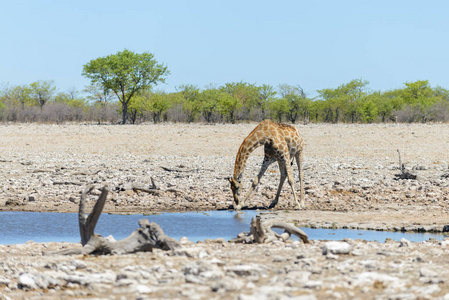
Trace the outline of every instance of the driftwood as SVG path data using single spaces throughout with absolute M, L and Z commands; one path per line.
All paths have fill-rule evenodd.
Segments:
M 177 194 L 183 194 L 185 193 L 181 190 L 171 188 L 164 190 L 161 189 L 156 185 L 154 180 L 152 176 L 151 179 L 151 183 L 152 183 L 151 187 L 147 188 L 141 186 L 135 185 L 132 186 L 133 191 L 139 191 L 144 192 L 158 196 L 160 196 L 162 192 L 169 192 Z
M 253 243 L 269 243 L 275 241 L 286 241 L 293 234 L 300 238 L 304 243 L 308 243 L 308 238 L 307 234 L 300 229 L 295 226 L 291 224 L 279 221 L 274 220 L 262 222 L 259 216 L 252 218 L 252 219 L 249 233 L 245 232 L 239 234 L 237 238 L 229 242 L 250 244 Z M 285 229 L 284 233 L 279 234 L 272 230 L 272 228 L 276 228 Z
M 81 196 L 79 211 L 79 224 L 82 248 L 73 248 L 55 252 L 45 253 L 46 254 L 71 255 L 78 254 L 121 254 L 150 251 L 155 248 L 166 250 L 172 250 L 180 245 L 176 240 L 165 235 L 162 229 L 155 223 L 150 223 L 146 218 L 139 221 L 139 228 L 126 238 L 118 241 L 104 237 L 98 234 L 94 233 L 95 227 L 101 214 L 105 204 L 108 192 L 107 187 L 103 187 L 100 195 L 91 213 L 87 217 L 86 212 L 86 202 L 87 194 L 91 192 L 95 187 L 91 186 L 84 190 Z
M 139 191 L 144 192 L 158 196 L 162 194 L 160 193 L 163 192 L 159 189 L 151 188 L 146 188 L 141 186 L 133 185 L 132 187 L 133 191 Z
M 399 149 L 396 151 L 398 152 L 399 160 L 399 169 L 401 172 L 401 174 L 396 174 L 395 176 L 399 179 L 411 179 L 415 180 L 417 179 L 417 175 L 414 172 L 407 170 L 404 163 L 402 163 L 401 156 Z

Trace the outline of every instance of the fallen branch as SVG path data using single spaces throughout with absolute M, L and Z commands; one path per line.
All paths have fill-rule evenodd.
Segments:
M 181 165 L 180 165 L 176 168 L 170 168 L 162 166 L 160 167 L 164 170 L 168 172 L 198 172 L 198 169 L 187 169 L 185 166 Z
M 176 240 L 165 235 L 162 229 L 155 223 L 151 223 L 146 219 L 139 220 L 139 228 L 126 238 L 118 241 L 104 237 L 98 234 L 94 233 L 95 227 L 101 214 L 105 204 L 108 192 L 107 187 L 103 187 L 100 195 L 91 213 L 87 216 L 85 212 L 86 208 L 87 194 L 91 192 L 94 188 L 92 185 L 82 192 L 80 203 L 79 212 L 79 225 L 82 248 L 75 248 L 54 252 L 48 252 L 43 254 L 51 255 L 98 254 L 121 254 L 150 251 L 155 248 L 166 250 L 172 250 L 180 245 Z
M 82 186 L 83 184 L 79 182 L 65 181 L 60 181 L 62 182 L 56 181 L 54 181 L 53 184 L 56 185 L 73 185 Z
M 140 191 L 144 192 L 158 196 L 160 196 L 162 191 L 158 189 L 150 188 L 146 188 L 139 186 L 137 186 L 133 185 L 132 188 L 133 191 Z
M 96 175 L 102 171 L 100 170 L 96 170 L 98 171 L 88 173 L 83 171 L 77 171 L 72 174 L 73 176 L 80 175 L 87 176 L 91 176 Z
M 167 189 L 164 191 L 173 193 L 178 194 L 184 194 L 184 192 L 182 190 L 171 188 Z
M 158 196 L 160 196 L 162 192 L 169 192 L 177 194 L 184 194 L 184 191 L 177 189 L 171 188 L 165 189 L 167 190 L 162 190 L 156 185 L 155 181 L 152 176 L 151 179 L 152 186 L 150 188 L 146 188 L 141 186 L 135 185 L 132 186 L 133 191 L 140 191 L 144 192 Z
M 308 243 L 308 238 L 307 234 L 300 229 L 295 226 L 291 224 L 275 220 L 263 222 L 261 221 L 260 216 L 251 219 L 250 232 L 244 232 L 239 234 L 237 238 L 230 241 L 236 243 L 244 243 L 248 244 L 255 243 L 269 243 L 275 241 L 285 241 L 290 238 L 292 234 L 300 238 L 304 243 Z M 279 234 L 272 230 L 272 228 L 276 228 L 285 229 L 284 233 Z

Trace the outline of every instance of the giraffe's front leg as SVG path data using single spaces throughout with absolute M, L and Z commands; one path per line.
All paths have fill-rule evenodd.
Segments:
M 285 162 L 283 162 L 279 161 L 280 177 L 280 181 L 277 192 L 275 198 L 272 202 L 269 207 L 270 209 L 275 207 L 277 205 L 279 197 L 280 197 L 281 190 L 286 178 L 287 178 L 285 164 Z
M 262 177 L 265 173 L 269 166 L 275 161 L 271 156 L 267 155 L 266 155 L 262 164 L 262 166 L 260 170 L 258 175 L 253 179 L 251 187 L 244 198 L 243 197 L 242 206 L 243 208 L 243 205 L 249 197 L 251 194 L 256 188 L 258 184 L 259 184 Z

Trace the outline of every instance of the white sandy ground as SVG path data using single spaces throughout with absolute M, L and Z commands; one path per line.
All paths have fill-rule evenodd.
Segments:
M 191 245 L 187 240 L 177 253 L 159 251 L 129 255 L 107 256 L 42 256 L 42 251 L 59 249 L 76 245 L 52 243 L 0 246 L 0 299 L 77 299 L 81 298 L 122 299 L 170 298 L 187 299 L 350 299 L 449 299 L 448 268 L 449 250 L 447 241 L 429 241 L 420 243 L 394 242 L 381 243 L 349 240 L 350 253 L 342 255 L 322 255 L 323 240 L 304 245 L 298 242 L 261 245 L 234 245 L 219 240 Z M 57 125 L 12 124 L 0 126 L 0 209 L 4 211 L 77 211 L 80 191 L 90 184 L 109 187 L 111 192 L 105 212 L 144 212 L 225 209 L 232 205 L 232 198 L 226 178 L 232 174 L 236 152 L 241 142 L 256 124 L 216 125 L 190 124 L 126 125 Z M 285 185 L 277 209 L 264 217 L 275 217 L 301 225 L 389 229 L 442 230 L 448 225 L 449 181 L 449 124 L 375 125 L 319 125 L 298 126 L 306 142 L 305 161 L 306 210 L 295 211 L 289 187 Z M 277 166 L 272 166 L 248 204 L 251 208 L 269 206 L 276 190 L 279 174 Z M 247 186 L 260 167 L 262 150 L 258 149 L 250 159 L 245 176 Z M 415 170 L 419 180 L 398 180 L 398 149 L 407 168 Z M 157 196 L 133 190 L 133 186 L 151 187 L 151 177 L 159 189 Z

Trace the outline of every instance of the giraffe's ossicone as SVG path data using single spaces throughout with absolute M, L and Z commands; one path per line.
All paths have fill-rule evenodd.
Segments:
M 276 161 L 278 162 L 280 170 L 280 180 L 276 196 L 268 208 L 274 208 L 278 201 L 282 186 L 287 178 L 290 185 L 298 210 L 304 207 L 303 161 L 303 154 L 304 142 L 297 128 L 290 125 L 277 123 L 270 120 L 264 120 L 256 126 L 256 127 L 244 140 L 239 149 L 236 157 L 233 177 L 229 179 L 234 200 L 234 209 L 240 209 L 244 206 L 246 201 L 257 186 L 269 165 Z M 241 180 L 247 160 L 251 152 L 263 145 L 264 147 L 264 159 L 260 170 L 258 174 L 254 179 L 250 188 L 245 197 L 241 198 Z M 295 158 L 296 160 L 299 172 L 300 190 L 300 202 L 298 202 L 294 186 L 291 164 Z

